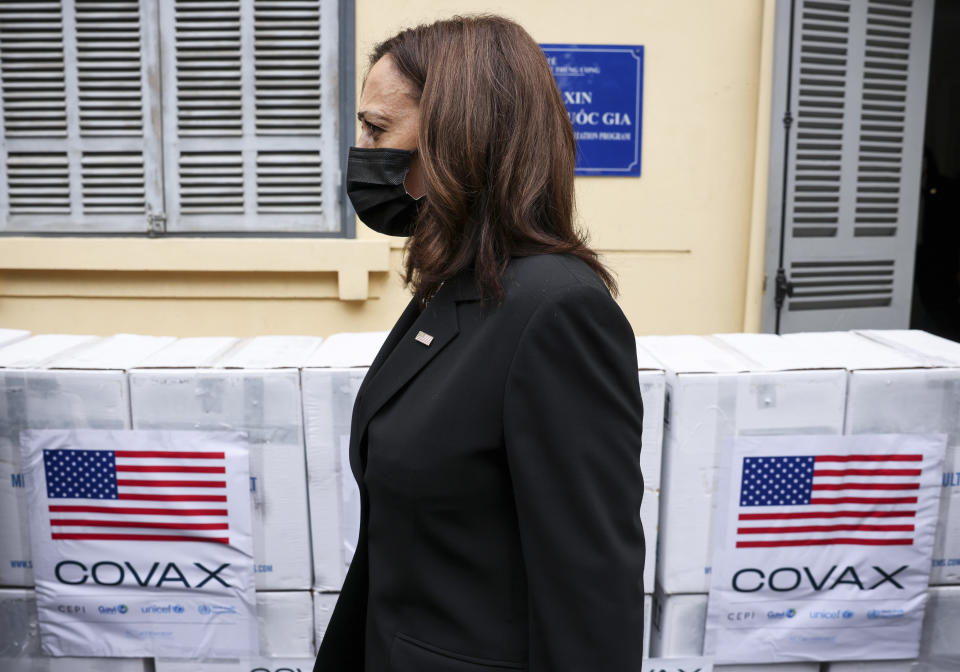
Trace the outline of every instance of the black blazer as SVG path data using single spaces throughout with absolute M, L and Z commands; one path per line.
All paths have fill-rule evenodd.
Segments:
M 516 670 L 535 672 L 635 672 L 642 667 L 644 541 L 639 516 L 643 485 L 639 465 L 642 413 L 634 335 L 628 322 L 594 271 L 572 256 L 542 255 L 512 259 L 504 276 L 505 299 L 499 306 L 481 306 L 473 275 L 466 271 L 444 284 L 421 314 L 417 300 L 411 301 L 388 336 L 362 384 L 353 411 L 349 459 L 361 493 L 361 522 L 357 549 L 317 657 L 315 672 L 472 672 Z

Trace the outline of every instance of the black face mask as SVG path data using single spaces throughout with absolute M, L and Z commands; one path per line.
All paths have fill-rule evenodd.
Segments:
M 361 221 L 375 231 L 391 236 L 409 236 L 412 232 L 423 199 L 415 199 L 407 193 L 404 183 L 414 151 L 386 148 L 367 148 L 351 147 L 349 151 L 346 181 L 347 193 Z

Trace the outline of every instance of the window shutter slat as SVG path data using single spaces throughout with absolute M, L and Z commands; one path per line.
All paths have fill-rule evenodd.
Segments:
M 156 0 L 119 0 L 96 2 L 89 0 L 66 0 L 62 2 L 0 3 L 0 73 L 2 80 L 5 155 L 2 159 L 8 201 L 0 205 L 0 229 L 10 232 L 74 232 L 145 231 L 148 211 L 161 210 L 161 194 L 159 143 L 152 130 L 159 90 L 149 75 L 149 67 L 156 64 L 156 55 L 149 52 L 156 41 L 149 33 L 157 28 L 149 13 L 156 10 Z
M 338 142 L 336 132 L 337 3 L 324 0 L 233 0 L 180 0 L 160 5 L 164 83 L 165 168 L 167 177 L 168 231 L 252 232 L 332 232 L 340 229 L 337 189 Z
M 78 0 L 76 4 L 76 22 L 80 129 L 83 136 L 103 135 L 110 136 L 123 135 L 142 136 L 143 130 L 140 44 L 139 33 L 139 3 L 135 0 L 120 1 L 112 3 L 94 3 Z M 139 211 L 144 210 L 141 202 Z
M 60 2 L 36 2 L 32 3 L 0 3 L 0 59 L 2 66 L 5 134 L 7 138 L 30 136 L 66 137 L 66 115 L 64 49 L 62 29 L 62 10 Z

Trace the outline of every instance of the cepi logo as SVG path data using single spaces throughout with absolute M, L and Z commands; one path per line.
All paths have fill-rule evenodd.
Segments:
M 735 612 L 728 612 L 726 616 L 727 620 L 733 622 L 753 621 L 757 616 L 756 612 L 752 611 L 737 611 Z

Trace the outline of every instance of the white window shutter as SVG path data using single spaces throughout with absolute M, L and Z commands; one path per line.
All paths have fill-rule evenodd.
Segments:
M 787 284 L 782 285 L 779 332 L 864 328 L 905 328 L 909 323 L 917 226 L 933 0 L 796 0 L 793 4 L 792 70 L 789 74 L 791 128 L 784 147 L 782 119 L 786 116 L 786 84 L 775 87 L 768 229 L 778 237 L 783 206 L 782 266 Z M 765 299 L 765 328 L 775 330 L 776 271 L 779 259 L 768 253 L 768 278 Z M 777 54 L 786 74 L 786 48 Z
M 175 0 L 160 3 L 164 101 L 164 156 L 168 232 L 337 232 L 340 228 L 337 123 L 337 2 L 328 0 Z
M 162 184 L 159 133 L 159 88 L 155 0 L 113 0 L 107 3 L 90 0 L 40 0 L 32 2 L 0 2 L 0 72 L 4 131 L 0 151 L 0 230 L 7 232 L 144 232 L 148 226 L 148 215 L 162 210 Z

